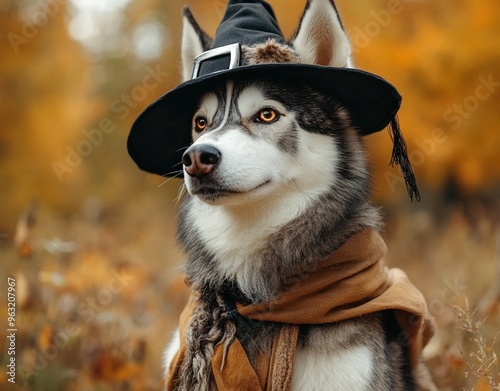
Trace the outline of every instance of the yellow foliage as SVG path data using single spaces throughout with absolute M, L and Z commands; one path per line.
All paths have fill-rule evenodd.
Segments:
M 68 36 L 66 29 L 65 5 L 61 3 L 59 12 L 49 18 L 45 26 L 31 27 L 34 32 L 27 34 L 29 22 L 16 17 L 16 8 L 12 9 L 10 13 L 0 12 L 0 28 L 5 39 L 0 40 L 0 70 L 2 85 L 0 92 L 0 114 L 3 122 L 0 136 L 1 162 L 0 180 L 2 184 L 2 202 L 0 214 L 2 218 L 11 223 L 14 215 L 19 213 L 28 201 L 35 198 L 40 198 L 52 204 L 68 204 L 68 199 L 51 165 L 65 156 L 65 148 L 83 136 L 79 132 L 92 121 L 93 113 L 89 110 L 93 99 L 90 93 L 92 86 L 88 73 L 88 64 L 82 51 Z
M 16 6 L 6 7 L 0 14 L 0 28 L 7 39 L 0 40 L 1 105 L 2 131 L 0 135 L 0 179 L 3 186 L 0 214 L 4 220 L 4 230 L 29 201 L 35 198 L 64 212 L 73 212 L 75 203 L 83 201 L 82 189 L 88 189 L 90 184 L 101 185 L 107 176 L 121 180 L 124 164 L 135 170 L 125 151 L 125 138 L 131 122 L 147 104 L 179 82 L 179 48 L 181 25 L 181 0 L 162 3 L 150 0 L 131 3 L 124 15 L 126 29 L 123 38 L 138 25 L 154 18 L 165 25 L 167 40 L 164 53 L 153 66 L 159 65 L 170 77 L 149 91 L 146 98 L 132 105 L 126 118 L 120 119 L 112 109 L 112 102 L 130 92 L 144 76 L 147 63 L 139 62 L 130 52 L 120 58 L 102 57 L 95 62 L 67 33 L 68 10 L 65 4 L 29 39 L 25 38 L 26 21 L 20 18 Z M 344 17 L 344 23 L 354 45 L 355 61 L 359 67 L 383 76 L 395 85 L 403 95 L 403 105 L 400 114 L 401 125 L 413 157 L 423 153 L 424 159 L 416 159 L 416 170 L 420 184 L 439 188 L 447 178 L 456 176 L 463 192 L 476 191 L 498 184 L 500 169 L 498 153 L 500 138 L 496 125 L 500 92 L 497 85 L 491 86 L 487 99 L 477 98 L 476 93 L 483 79 L 499 80 L 500 58 L 500 14 L 497 3 L 490 0 L 430 1 L 373 1 L 353 2 L 339 0 L 337 5 Z M 376 195 L 383 198 L 400 197 L 404 191 L 402 185 L 394 191 L 386 185 L 385 175 L 390 154 L 390 140 L 384 134 L 367 137 L 375 170 Z M 117 130 L 97 147 L 93 145 L 91 151 L 72 167 L 66 163 L 80 143 L 87 140 L 84 133 L 108 117 Z M 225 1 L 192 1 L 188 3 L 205 30 L 213 35 L 224 9 Z M 286 36 L 291 36 L 302 11 L 302 2 L 271 2 Z M 435 145 L 431 152 L 420 148 L 437 127 L 445 133 L 446 140 Z M 365 34 L 368 39 L 360 42 L 359 34 Z M 96 74 L 104 75 L 105 79 L 95 79 Z M 110 86 L 107 90 L 100 90 L 100 85 Z
M 58 2 L 60 9 L 26 39 L 27 20 L 20 17 L 20 7 L 29 1 L 10 1 L 0 7 L 0 247 L 2 268 L 16 278 L 18 286 L 19 323 L 23 325 L 18 347 L 19 361 L 28 368 L 39 368 L 44 350 L 56 349 L 57 356 L 35 375 L 38 382 L 33 389 L 100 389 L 161 390 L 161 354 L 187 296 L 183 279 L 171 271 L 184 259 L 175 246 L 175 201 L 180 181 L 168 181 L 141 173 L 126 154 L 126 138 L 132 121 L 150 102 L 179 83 L 181 7 L 187 2 L 204 29 L 213 36 L 227 0 L 147 0 L 130 2 L 121 15 L 123 28 L 114 38 L 125 50 L 91 54 L 69 36 L 67 29 L 72 14 L 65 2 Z M 498 129 L 500 98 L 500 8 L 497 0 L 357 0 L 336 0 L 348 33 L 355 46 L 354 57 L 357 67 L 380 75 L 395 85 L 404 97 L 399 119 L 420 185 L 439 194 L 451 188 L 460 195 L 478 193 L 500 185 L 500 133 Z M 496 219 L 494 211 L 474 205 L 447 213 L 441 206 L 404 217 L 396 214 L 388 224 L 389 262 L 402 264 L 436 306 L 448 281 L 458 275 L 467 277 L 467 294 L 476 299 L 482 296 L 495 272 L 493 263 Z M 450 390 L 468 386 L 488 391 L 486 379 L 464 379 L 466 361 L 453 349 L 463 338 L 438 306 L 442 340 L 431 367 L 441 385 Z M 398 168 L 388 168 L 392 145 L 386 131 L 365 138 L 374 172 L 375 197 L 379 199 L 407 199 Z M 152 20 L 163 25 L 165 32 L 163 53 L 148 61 L 137 58 L 131 50 L 135 27 Z M 306 2 L 270 0 L 286 36 L 291 36 Z M 18 216 L 35 198 L 40 201 L 39 227 L 27 230 L 18 244 L 15 239 Z M 149 66 L 169 74 L 143 97 L 124 106 L 123 98 L 140 86 Z M 93 129 L 100 133 L 87 156 L 74 156 L 78 148 L 85 153 L 86 131 Z M 44 244 L 67 242 L 75 244 L 73 251 L 49 251 Z M 492 322 L 498 323 L 498 305 L 491 312 Z M 396 4 L 399 11 L 387 15 L 389 4 Z M 0 372 L 0 388 L 7 384 L 5 374 Z M 59 373 L 70 373 L 70 380 L 56 378 Z M 67 166 L 58 173 L 53 162 Z M 102 128 L 112 127 L 114 131 L 104 134 Z M 116 101 L 125 110 L 117 112 Z

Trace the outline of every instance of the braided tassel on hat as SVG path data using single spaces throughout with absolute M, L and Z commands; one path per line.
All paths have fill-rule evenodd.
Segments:
M 397 115 L 391 121 L 389 126 L 390 134 L 393 144 L 393 148 L 390 162 L 390 166 L 399 165 L 404 178 L 409 197 L 412 202 L 414 198 L 418 201 L 420 201 L 420 193 L 412 167 L 408 157 L 406 144 L 400 129 Z

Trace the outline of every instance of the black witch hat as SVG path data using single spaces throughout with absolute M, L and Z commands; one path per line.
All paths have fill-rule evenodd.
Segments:
M 183 152 L 191 143 L 192 118 L 199 100 L 200 95 L 230 79 L 235 80 L 254 78 L 274 80 L 292 80 L 298 83 L 304 83 L 323 94 L 331 97 L 349 112 L 352 126 L 356 128 L 360 135 L 368 135 L 381 130 L 390 125 L 391 135 L 394 145 L 391 164 L 400 164 L 410 198 L 419 200 L 420 196 L 413 172 L 407 156 L 406 146 L 398 125 L 396 115 L 401 103 L 401 96 L 390 83 L 376 75 L 357 69 L 290 63 L 246 65 L 242 63 L 242 46 L 249 47 L 264 43 L 270 39 L 289 46 L 280 30 L 271 7 L 264 0 L 229 0 L 226 12 L 217 30 L 211 49 L 196 57 L 193 68 L 192 78 L 166 93 L 146 108 L 133 123 L 128 140 L 128 152 L 142 170 L 165 176 L 173 176 L 180 166 Z

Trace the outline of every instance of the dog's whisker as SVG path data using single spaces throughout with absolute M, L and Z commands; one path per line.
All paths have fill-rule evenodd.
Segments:
M 187 191 L 187 189 L 184 182 L 179 188 L 178 194 L 174 202 L 175 202 L 176 205 L 180 202 L 182 198 Z
M 162 177 L 171 176 L 173 175 L 171 174 L 175 174 L 174 177 L 175 177 L 183 173 L 183 170 L 175 170 L 177 171 L 172 171 L 161 175 Z
M 161 175 L 164 176 L 171 175 L 175 173 L 177 173 L 176 174 L 167 179 L 159 185 L 156 187 L 158 188 L 162 187 L 164 185 L 174 178 L 178 178 L 184 172 L 182 171 L 175 171 L 167 174 Z

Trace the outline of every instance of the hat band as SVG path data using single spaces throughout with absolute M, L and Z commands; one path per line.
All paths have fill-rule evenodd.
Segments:
M 225 55 L 229 55 L 230 57 L 229 67 L 227 68 L 220 69 L 212 73 L 220 72 L 226 70 L 232 69 L 238 67 L 240 64 L 241 48 L 239 43 L 234 43 L 236 44 L 232 44 L 216 48 L 206 51 L 195 57 L 194 61 L 192 74 L 190 79 L 196 79 L 199 75 L 201 64 L 205 61 L 216 57 L 220 57 Z

